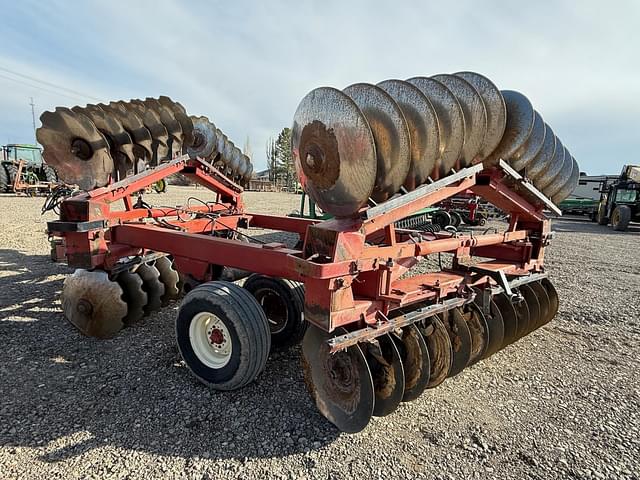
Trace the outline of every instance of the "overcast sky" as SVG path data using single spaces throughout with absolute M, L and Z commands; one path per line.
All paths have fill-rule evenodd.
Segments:
M 29 98 L 33 96 L 37 115 L 60 104 L 67 106 L 165 94 L 183 103 L 189 113 L 206 115 L 240 147 L 249 136 L 257 169 L 265 168 L 265 141 L 291 122 L 298 102 L 311 88 L 326 85 L 342 88 L 359 81 L 374 83 L 387 79 L 469 70 L 485 74 L 501 88 L 519 90 L 526 94 L 587 173 L 618 173 L 623 163 L 640 163 L 640 1 L 450 1 L 381 2 L 321 1 L 262 2 L 182 1 L 2 1 L 0 28 L 0 143 L 34 142 Z M 16 73 L 70 89 L 62 90 L 20 76 Z

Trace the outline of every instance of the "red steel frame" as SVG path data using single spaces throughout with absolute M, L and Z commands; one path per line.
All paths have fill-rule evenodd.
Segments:
M 493 273 L 520 276 L 543 271 L 544 248 L 550 236 L 550 223 L 542 211 L 544 203 L 517 186 L 505 165 L 486 169 L 477 165 L 371 208 L 364 208 L 358 218 L 321 221 L 245 212 L 241 197 L 242 189 L 204 161 L 183 156 L 163 165 L 111 185 L 72 197 L 62 203 L 60 221 L 48 223 L 50 236 L 63 237 L 68 265 L 80 268 L 112 270 L 121 259 L 154 251 L 172 255 L 177 269 L 201 281 L 215 280 L 216 267 L 223 266 L 305 282 L 305 319 L 328 331 L 348 324 L 350 329 L 379 325 L 400 308 L 416 304 L 430 304 L 470 294 L 469 285 L 495 284 Z M 482 235 L 441 233 L 429 234 L 395 228 L 393 223 L 419 210 L 463 192 L 477 194 L 512 215 L 507 231 Z M 174 173 L 181 173 L 217 193 L 216 203 L 191 207 L 157 208 L 134 205 L 131 196 L 153 183 Z M 299 251 L 280 243 L 255 244 L 224 237 L 239 227 L 255 227 L 299 234 L 305 246 Z M 423 255 L 453 253 L 452 268 L 405 278 L 405 274 Z M 122 199 L 125 210 L 113 210 L 113 205 Z M 475 263 L 473 257 L 486 257 L 491 259 Z

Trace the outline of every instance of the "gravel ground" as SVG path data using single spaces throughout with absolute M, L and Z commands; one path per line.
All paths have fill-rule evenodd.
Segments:
M 298 348 L 272 354 L 265 371 L 254 384 L 234 393 L 211 392 L 189 375 L 174 345 L 173 321 L 178 305 L 173 304 L 106 342 L 82 337 L 63 320 L 58 299 L 67 267 L 49 261 L 44 218 L 40 216 L 41 199 L 0 196 L 0 478 L 357 478 L 640 478 L 640 227 L 621 234 L 576 218 L 555 221 L 557 235 L 548 251 L 548 268 L 561 297 L 560 313 L 551 324 L 430 391 L 385 418 L 374 418 L 368 428 L 358 435 L 342 435 L 318 414 L 302 384 Z M 245 200 L 250 209 L 284 214 L 298 207 L 298 195 L 248 193 Z M 170 187 L 170 193 L 148 197 L 154 204 L 176 204 L 189 193 L 207 198 L 201 189 Z

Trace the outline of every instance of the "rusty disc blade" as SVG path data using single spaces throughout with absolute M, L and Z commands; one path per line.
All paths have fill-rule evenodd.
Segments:
M 39 143 L 44 147 L 43 156 L 47 164 L 55 168 L 61 180 L 69 184 L 77 184 L 81 189 L 86 190 L 107 185 L 114 171 L 114 162 L 109 152 L 109 145 L 107 140 L 88 117 L 78 114 L 67 108 L 59 107 L 53 112 L 46 111 L 39 117 L 43 125 L 37 129 L 36 136 Z
M 234 145 L 231 154 L 230 163 L 230 167 L 233 174 L 236 176 L 240 168 L 240 163 L 242 160 L 242 152 L 238 147 Z
M 442 321 L 436 316 L 432 316 L 427 319 L 421 324 L 416 324 L 422 334 L 426 344 L 429 355 L 430 363 L 430 377 L 426 388 L 433 388 L 441 384 L 447 377 L 451 368 L 453 357 L 453 351 L 449 335 Z
M 123 323 L 128 326 L 139 322 L 144 317 L 144 308 L 147 303 L 147 295 L 143 288 L 143 282 L 140 276 L 130 272 L 126 271 L 118 274 L 117 281 L 123 291 L 123 299 L 127 305 L 127 314 L 123 319 Z
M 465 123 L 465 138 L 462 153 L 461 162 L 462 166 L 467 166 L 472 164 L 475 160 L 483 157 L 480 152 L 483 144 L 487 129 L 487 115 L 485 105 L 478 91 L 468 82 L 461 77 L 455 75 L 441 74 L 432 77 L 445 85 L 455 95 L 459 102 L 463 112 Z
M 571 177 L 573 170 L 574 159 L 572 158 L 566 146 L 565 149 L 562 166 L 561 170 L 543 190 L 543 192 L 547 197 L 551 198 L 558 193 L 563 186 L 568 182 Z
M 457 72 L 455 75 L 462 78 L 472 85 L 477 90 L 483 101 L 486 110 L 487 120 L 486 133 L 480 149 L 480 156 L 483 159 L 493 152 L 500 142 L 505 130 L 506 124 L 506 107 L 504 99 L 500 91 L 495 84 L 482 75 L 475 72 Z
M 375 394 L 375 401 L 373 413 L 374 416 L 385 416 L 395 411 L 402 400 L 405 388 L 405 384 L 404 373 L 401 358 L 397 348 L 390 336 L 387 334 L 377 338 L 377 344 L 362 345 L 365 350 L 365 354 L 372 376 Z
M 533 282 L 529 284 L 529 285 L 537 297 L 540 308 L 540 320 L 534 329 L 536 329 L 545 324 L 550 320 L 551 309 L 550 300 L 545 288 L 544 288 L 540 282 Z
M 217 144 L 218 140 L 216 135 L 218 131 L 213 123 L 212 124 L 207 117 L 202 116 L 198 117 L 191 117 L 191 121 L 193 125 L 193 130 L 192 134 L 193 138 L 191 145 L 187 147 L 187 154 L 192 158 L 200 157 L 204 159 L 208 159 L 217 152 Z
M 105 271 L 90 271 L 79 269 L 64 280 L 61 298 L 63 312 L 68 321 L 84 335 L 101 338 L 109 338 L 116 334 L 123 326 L 123 319 L 127 313 L 127 304 L 122 300 L 123 292 L 118 283 L 111 281 Z
M 504 322 L 500 310 L 494 301 L 490 298 L 489 303 L 489 312 L 482 311 L 485 318 L 489 334 L 489 336 L 485 352 L 481 357 L 482 359 L 487 358 L 500 350 L 504 341 Z M 483 296 L 482 290 L 478 288 L 474 288 L 476 295 L 475 304 L 481 309 L 481 300 Z
M 333 336 L 310 323 L 302 342 L 302 363 L 305 383 L 320 413 L 343 432 L 355 433 L 364 429 L 370 421 L 374 409 L 375 395 L 372 377 L 364 354 L 358 344 L 331 355 L 327 341 Z M 335 335 L 348 333 L 343 328 L 337 328 Z
M 177 299 L 180 295 L 180 290 L 178 286 L 179 282 L 180 282 L 178 273 L 174 268 L 172 261 L 167 256 L 156 259 L 154 265 L 159 273 L 159 278 L 164 287 L 164 292 L 161 298 L 162 304 L 164 307 L 172 300 Z
M 409 170 L 403 186 L 408 190 L 412 190 L 425 182 L 434 169 L 440 156 L 440 150 L 439 141 L 440 137 L 438 119 L 434 108 L 427 98 L 418 88 L 411 84 L 400 80 L 387 80 L 376 84 L 391 96 L 401 109 L 407 124 L 410 137 L 411 156 Z
M 193 131 L 193 124 L 190 117 L 188 116 L 185 108 L 178 102 L 172 100 L 166 96 L 160 96 L 158 99 L 159 103 L 168 108 L 173 114 L 180 125 L 183 137 L 183 142 L 186 147 L 189 147 L 194 142 Z
M 159 310 L 162 305 L 162 298 L 164 294 L 164 286 L 160 280 L 160 274 L 158 270 L 155 266 L 147 264 L 141 264 L 133 271 L 140 276 L 143 282 L 143 289 L 147 294 L 147 302 L 144 308 L 145 315 L 149 315 L 152 311 Z
M 517 340 L 518 336 L 517 336 L 519 329 L 517 312 L 506 294 L 502 293 L 494 296 L 492 300 L 499 310 L 502 317 L 504 328 L 504 336 L 501 348 L 503 348 Z
M 245 154 L 242 154 L 241 160 L 241 164 L 238 173 L 239 178 L 244 178 L 248 172 L 249 166 L 251 162 L 250 158 Z
M 555 153 L 553 158 L 546 168 L 533 182 L 537 189 L 542 191 L 550 184 L 562 168 L 564 161 L 565 153 L 566 149 L 556 136 L 556 146 Z
M 161 122 L 159 113 L 150 107 L 143 101 L 134 99 L 129 102 L 119 102 L 126 108 L 133 108 L 142 120 L 144 125 L 150 132 L 152 139 L 152 148 L 153 154 L 151 164 L 155 166 L 170 157 L 170 152 L 168 144 L 169 140 L 169 135 L 166 128 Z
M 556 143 L 556 137 L 549 125 L 545 123 L 545 135 L 543 144 L 541 149 L 525 169 L 525 175 L 533 181 L 542 174 L 553 160 L 555 155 Z
M 567 198 L 575 189 L 578 186 L 580 174 L 579 166 L 575 159 L 574 160 L 572 156 L 572 171 L 571 175 L 569 179 L 557 193 L 553 195 L 552 201 L 556 204 L 558 204 Z
M 414 400 L 419 397 L 426 388 L 429 381 L 430 373 L 430 361 L 427 347 L 421 333 L 415 325 L 409 325 L 401 329 L 400 333 L 392 333 L 391 336 L 395 343 L 399 352 L 404 372 L 405 383 L 402 401 L 406 402 Z
M 550 280 L 544 277 L 540 282 L 545 289 L 549 299 L 550 308 L 546 323 L 552 320 L 556 315 L 558 311 L 559 307 L 559 297 L 557 292 L 555 288 Z
M 432 105 L 436 113 L 439 129 L 439 139 L 440 143 L 439 154 L 435 168 L 431 175 L 435 179 L 441 178 L 449 174 L 462 154 L 462 149 L 464 144 L 465 132 L 464 116 L 460 105 L 454 94 L 442 83 L 432 78 L 424 77 L 414 77 L 406 81 L 415 86 L 425 95 Z
M 154 98 L 147 97 L 144 102 L 148 107 L 154 110 L 159 114 L 161 122 L 165 127 L 168 133 L 169 137 L 168 143 L 172 158 L 176 155 L 180 154 L 182 150 L 182 146 L 184 142 L 184 136 L 181 125 L 172 110 Z
M 518 92 L 509 90 L 502 90 L 501 92 L 505 101 L 507 116 L 505 131 L 500 142 L 494 151 L 485 159 L 484 164 L 487 166 L 496 165 L 500 159 L 509 161 L 516 152 L 524 145 L 532 131 L 534 122 L 534 110 L 529 100 L 522 94 Z
M 467 365 L 471 356 L 471 334 L 461 311 L 457 308 L 447 312 L 443 319 L 444 323 L 449 335 L 453 351 L 453 360 L 449 374 L 450 378 L 460 373 Z
M 366 204 L 375 184 L 377 160 L 374 139 L 365 116 L 350 97 L 335 88 L 321 87 L 310 92 L 302 99 L 295 113 L 292 129 L 292 151 L 298 177 L 301 184 L 306 191 L 324 211 L 338 217 L 347 217 L 355 214 Z
M 132 110 L 126 109 L 116 102 L 112 102 L 108 105 L 104 104 L 97 105 L 101 108 L 108 114 L 115 116 L 132 138 L 134 145 L 133 149 L 136 159 L 144 159 L 146 163 L 151 159 L 153 154 L 152 147 L 152 141 L 151 134 L 142 122 L 139 116 Z
M 89 118 L 108 141 L 113 150 L 116 150 L 124 156 L 123 160 L 128 164 L 129 169 L 133 168 L 134 161 L 133 144 L 133 140 L 116 117 L 109 115 L 101 108 L 97 105 L 89 104 L 85 107 L 78 107 L 78 106 L 71 108 L 74 112 L 83 114 Z
M 521 149 L 514 153 L 510 160 L 512 167 L 517 170 L 521 171 L 527 168 L 541 151 L 544 145 L 546 133 L 546 126 L 540 114 L 536 111 L 534 111 L 534 122 L 531 134 Z
M 529 312 L 529 322 L 526 334 L 530 333 L 537 328 L 542 322 L 540 303 L 534 290 L 528 285 L 524 285 L 520 287 L 520 291 L 524 298 Z
M 401 109 L 391 96 L 382 89 L 373 85 L 364 83 L 357 83 L 346 88 L 342 91 L 349 96 L 361 110 L 368 122 L 374 138 L 377 160 L 376 180 L 371 196 L 375 202 L 381 202 L 386 200 L 398 192 L 405 180 L 409 171 L 411 159 L 410 138 L 407 124 Z
M 472 303 L 460 308 L 469 330 L 471 337 L 471 351 L 469 361 L 467 366 L 470 366 L 478 362 L 484 355 L 490 341 L 490 334 L 486 319 L 479 307 Z
M 512 303 L 517 315 L 518 319 L 518 324 L 517 339 L 519 339 L 526 335 L 530 330 L 530 326 L 531 322 L 529 309 L 527 303 L 523 297 L 522 299 L 513 301 Z

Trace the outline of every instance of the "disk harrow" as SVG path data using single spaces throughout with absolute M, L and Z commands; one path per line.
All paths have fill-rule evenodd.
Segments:
M 37 139 L 44 147 L 43 155 L 48 164 L 56 168 L 61 180 L 69 184 L 75 184 L 85 191 L 109 184 L 171 160 L 188 151 L 192 158 L 200 157 L 216 164 L 233 180 L 241 184 L 249 182 L 253 169 L 250 159 L 245 155 L 205 117 L 188 116 L 183 106 L 165 96 L 155 98 L 137 99 L 71 108 L 59 107 L 52 112 L 44 112 L 40 118 L 42 125 L 36 132 Z M 217 141 L 221 138 L 225 140 L 221 143 Z
M 60 220 L 48 223 L 49 234 L 62 244 L 68 264 L 79 269 L 66 280 L 62 291 L 64 316 L 86 336 L 111 337 L 184 293 L 176 320 L 176 342 L 187 367 L 203 383 L 216 390 L 233 390 L 249 384 L 265 369 L 270 350 L 301 343 L 303 378 L 320 413 L 345 433 L 365 429 L 372 416 L 391 415 L 402 401 L 409 402 L 547 324 L 558 312 L 559 298 L 544 268 L 544 253 L 552 238 L 550 213 L 561 214 L 553 200 L 531 182 L 528 166 L 537 165 L 540 178 L 553 177 L 545 188 L 563 183 L 556 196 L 571 186 L 548 171 L 562 172 L 555 162 L 558 141 L 541 134 L 542 121 L 520 94 L 500 91 L 486 78 L 467 71 L 458 75 L 354 85 L 342 91 L 324 87 L 307 94 L 295 115 L 293 152 L 300 180 L 308 192 L 336 219 L 322 220 L 253 213 L 244 209 L 241 186 L 235 181 L 244 169 L 235 146 L 204 117 L 191 118 L 191 145 L 184 154 L 119 181 L 66 199 L 60 206 Z M 487 229 L 461 232 L 413 221 L 416 214 L 459 195 L 482 199 L 510 216 L 502 231 Z M 172 207 L 155 207 L 130 196 L 177 172 L 215 192 L 214 199 Z M 298 234 L 297 247 L 252 238 L 250 227 Z M 424 256 L 451 254 L 451 267 L 419 274 L 413 268 Z M 174 131 L 164 124 L 167 134 L 157 129 L 151 152 L 162 146 L 173 152 Z M 531 131 L 519 128 L 531 119 Z M 248 276 L 242 287 L 233 281 Z M 122 200 L 125 209 L 112 208 Z
M 402 191 L 412 191 L 421 185 L 444 177 L 461 168 L 482 162 L 487 166 L 497 165 L 502 158 L 556 204 L 568 197 L 578 183 L 579 168 L 575 160 L 523 94 L 508 90 L 500 91 L 488 78 L 473 72 L 460 72 L 429 77 L 415 77 L 406 81 L 387 80 L 374 85 L 363 83 L 352 85 L 341 91 L 327 87 L 316 88 L 302 100 L 295 114 L 292 135 L 294 159 L 303 185 L 319 206 L 326 212 L 339 217 L 353 216 L 366 205 L 383 201 Z

